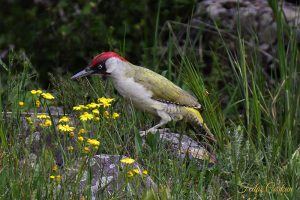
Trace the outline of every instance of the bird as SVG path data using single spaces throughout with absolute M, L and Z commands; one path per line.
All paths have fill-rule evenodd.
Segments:
M 160 130 L 159 128 L 171 121 L 175 121 L 184 120 L 189 123 L 198 130 L 201 130 L 207 138 L 215 143 L 216 139 L 204 121 L 200 111 L 201 111 L 201 105 L 195 97 L 172 82 L 165 77 L 147 68 L 135 65 L 129 62 L 128 60 L 114 52 L 103 52 L 100 54 L 95 56 L 85 68 L 70 78 L 73 79 L 77 79 L 93 75 L 99 75 L 111 79 L 115 88 L 121 96 L 128 100 L 136 107 L 144 111 L 160 117 L 159 123 L 142 133 L 143 136 L 149 133 L 154 133 Z

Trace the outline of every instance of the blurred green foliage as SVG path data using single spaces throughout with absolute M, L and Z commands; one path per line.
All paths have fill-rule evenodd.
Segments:
M 154 64 L 149 61 L 144 59 L 154 56 L 156 52 L 157 36 L 159 29 L 166 20 L 173 20 L 187 22 L 191 16 L 196 0 L 153 1 L 155 0 L 132 1 L 128 0 L 112 1 L 97 0 L 91 1 L 77 0 L 79 1 L 63 0 L 59 1 L 55 0 L 2 0 L 0 8 L 0 58 L 4 61 L 8 59 L 8 53 L 10 49 L 14 49 L 15 51 L 24 50 L 37 70 L 40 77 L 39 79 L 43 81 L 44 85 L 48 83 L 48 72 L 62 74 L 69 72 L 74 72 L 80 68 L 87 65 L 91 57 L 103 51 L 111 50 L 116 51 L 129 58 L 133 63 L 140 64 Z

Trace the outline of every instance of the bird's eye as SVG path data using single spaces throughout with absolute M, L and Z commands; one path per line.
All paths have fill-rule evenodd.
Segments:
M 102 64 L 99 64 L 98 67 L 98 69 L 102 69 L 103 65 L 102 67 Z

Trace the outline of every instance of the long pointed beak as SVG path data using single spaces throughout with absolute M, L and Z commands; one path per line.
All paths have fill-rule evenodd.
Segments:
M 72 76 L 71 79 L 76 79 L 91 75 L 94 71 L 92 70 L 88 67 L 83 70 Z

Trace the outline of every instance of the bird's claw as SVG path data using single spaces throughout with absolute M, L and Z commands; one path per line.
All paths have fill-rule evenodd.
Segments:
M 170 132 L 170 129 L 169 128 L 157 129 L 153 129 L 151 128 L 145 131 L 141 131 L 139 132 L 141 137 L 145 137 L 148 136 L 146 135 L 150 133 L 154 134 L 157 133 L 161 134 L 166 132 Z
M 139 131 L 141 137 L 145 137 L 146 135 L 146 131 Z

